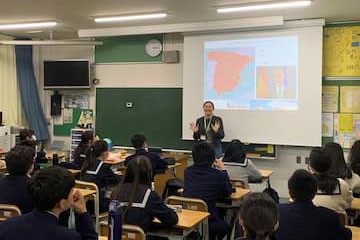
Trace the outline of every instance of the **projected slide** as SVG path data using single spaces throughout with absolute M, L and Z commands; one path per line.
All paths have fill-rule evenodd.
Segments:
M 283 37 L 261 38 L 234 40 L 212 41 L 205 41 L 204 46 L 204 100 L 209 100 L 213 101 L 217 109 L 277 110 L 298 110 L 298 83 L 297 79 L 298 59 L 298 37 L 294 36 Z

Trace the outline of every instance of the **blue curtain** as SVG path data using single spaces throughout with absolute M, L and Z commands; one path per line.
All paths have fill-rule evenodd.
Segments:
M 49 139 L 49 133 L 47 124 L 45 119 L 40 100 L 38 92 L 37 83 L 35 77 L 33 65 L 33 61 L 32 46 L 15 46 L 16 61 L 17 77 L 18 79 L 22 102 L 29 125 L 29 128 L 33 130 L 37 138 L 37 140 L 41 141 Z

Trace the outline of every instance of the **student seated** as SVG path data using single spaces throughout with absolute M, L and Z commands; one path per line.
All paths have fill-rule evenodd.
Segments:
M 229 225 L 220 217 L 216 208 L 216 202 L 221 201 L 230 196 L 233 191 L 228 174 L 224 168 L 222 161 L 215 159 L 215 152 L 212 146 L 205 142 L 199 142 L 194 145 L 192 152 L 194 163 L 194 165 L 187 168 L 184 173 L 184 189 L 183 196 L 203 199 L 207 204 L 210 215 L 209 220 L 209 231 L 210 239 L 214 239 L 216 238 L 221 239 L 226 236 L 229 230 Z
M 246 152 L 244 144 L 239 140 L 232 140 L 227 146 L 225 152 L 223 160 L 224 166 L 228 173 L 231 179 L 239 179 L 244 181 L 246 187 L 248 188 L 248 183 L 261 181 L 262 177 L 260 172 L 257 169 L 250 159 L 246 158 Z
M 321 206 L 326 207 L 340 213 L 346 214 L 345 210 L 349 208 L 353 199 L 351 190 L 348 185 L 343 179 L 334 177 L 334 176 L 327 174 L 331 166 L 331 161 L 329 157 L 325 152 L 323 148 L 314 148 L 310 154 L 310 159 L 309 168 L 310 172 L 314 174 L 318 181 L 318 190 L 312 202 L 317 206 Z
M 34 134 L 34 131 L 30 129 L 23 129 L 19 131 L 19 141 L 18 145 L 26 146 L 31 147 L 35 150 L 36 146 L 36 138 Z
M 356 140 L 358 141 L 355 141 L 349 153 L 348 158 L 350 166 L 353 172 L 360 176 L 360 140 Z M 360 197 L 360 188 L 356 187 L 353 190 L 354 196 L 359 197 Z
M 318 207 L 313 204 L 312 201 L 317 191 L 317 178 L 307 171 L 302 169 L 300 169 L 295 171 L 288 181 L 288 187 L 290 196 L 293 201 L 292 203 L 284 204 L 279 204 L 280 214 L 280 224 L 276 234 L 276 240 L 316 240 L 320 239 L 333 240 L 341 239 L 344 240 L 351 239 L 351 231 L 343 226 L 339 221 L 339 216 L 336 212 L 324 207 Z
M 345 180 L 348 184 L 351 190 L 358 189 L 360 189 L 360 179 L 359 175 L 353 172 L 350 166 L 347 165 L 345 161 L 344 154 L 342 147 L 337 143 L 333 142 L 332 142 L 325 144 L 324 149 L 325 153 L 328 155 L 331 160 L 331 166 L 328 173 L 338 178 Z
M 148 231 L 154 219 L 157 218 L 161 221 L 161 224 L 169 227 L 174 225 L 178 222 L 178 218 L 176 212 L 166 206 L 164 202 L 160 198 L 155 191 L 151 190 L 151 182 L 152 174 L 150 161 L 146 156 L 140 155 L 137 156 L 129 162 L 125 175 L 117 189 L 113 193 L 113 198 L 118 200 L 121 202 L 122 210 L 122 218 L 124 223 L 129 224 L 138 225 L 146 232 Z
M 54 240 L 97 240 L 98 236 L 95 230 L 91 219 L 86 210 L 84 198 L 79 191 L 74 191 L 73 189 L 75 182 L 73 175 L 65 169 L 57 167 L 51 167 L 51 168 L 39 170 L 34 176 L 29 185 L 29 194 L 34 204 L 35 210 L 27 214 L 11 218 L 0 225 L 0 239 L 5 240 L 51 239 Z M 76 215 L 76 230 L 71 230 L 59 224 L 58 219 L 60 214 L 71 207 L 75 209 Z
M 9 204 L 15 205 L 21 210 L 22 214 L 32 211 L 33 207 L 30 197 L 27 190 L 27 187 L 30 181 L 30 175 L 33 170 L 35 151 L 30 147 L 17 145 L 8 152 L 5 159 L 7 167 L 8 174 L 0 181 L 0 203 Z
M 273 239 L 273 233 L 279 225 L 279 211 L 277 206 L 275 202 L 267 194 L 263 193 L 253 193 L 244 199 L 241 205 L 240 214 L 240 223 L 244 230 L 245 237 L 239 239 L 248 240 L 268 240 Z
M 106 142 L 102 140 L 98 140 L 91 146 L 89 151 L 87 155 L 81 170 L 80 176 L 80 180 L 94 183 L 97 185 L 99 192 L 99 208 L 100 212 L 104 212 L 108 210 L 110 199 L 105 197 L 106 187 L 110 185 L 115 185 L 120 181 L 121 177 L 113 172 L 110 165 L 103 162 L 109 157 L 108 146 Z M 93 202 L 88 200 L 88 206 L 90 207 Z M 91 208 L 90 211 L 91 213 L 93 208 Z
M 141 135 L 137 134 L 133 136 L 132 135 L 131 141 L 133 146 L 136 150 L 135 154 L 128 156 L 125 160 L 124 164 L 127 166 L 131 160 L 137 156 L 142 155 L 143 155 L 149 158 L 151 162 L 152 168 L 152 176 L 154 176 L 158 173 L 162 173 L 166 170 L 168 166 L 167 162 L 162 159 L 161 159 L 159 155 L 155 153 L 149 152 L 146 150 L 147 146 L 146 139 L 144 135 Z
M 86 158 L 86 155 L 92 145 L 95 141 L 95 139 L 92 131 L 87 131 L 83 132 L 81 137 L 81 141 L 74 151 L 74 159 L 73 166 L 74 164 L 74 169 L 81 169 Z

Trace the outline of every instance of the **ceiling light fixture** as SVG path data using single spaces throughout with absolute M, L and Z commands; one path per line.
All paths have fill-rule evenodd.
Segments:
M 221 7 L 217 8 L 217 13 L 223 13 L 242 12 L 251 11 L 262 10 L 279 9 L 286 8 L 301 7 L 305 7 L 311 5 L 312 0 L 307 0 L 303 1 L 280 1 L 269 3 L 260 3 L 248 5 L 239 5 L 235 7 Z
M 102 42 L 100 41 L 93 41 L 73 40 L 0 40 L 0 45 L 71 45 L 75 46 L 80 45 L 80 46 L 87 45 L 93 46 L 94 45 L 102 45 Z
M 133 15 L 132 15 L 109 17 L 96 18 L 93 20 L 97 23 L 111 22 L 124 21 L 142 20 L 149 19 L 163 18 L 167 16 L 167 13 L 154 13 L 152 14 Z
M 23 23 L 5 24 L 0 24 L 0 30 L 5 30 L 22 29 L 41 28 L 53 27 L 57 25 L 57 22 L 53 21 L 48 21 L 50 22 L 39 22 Z

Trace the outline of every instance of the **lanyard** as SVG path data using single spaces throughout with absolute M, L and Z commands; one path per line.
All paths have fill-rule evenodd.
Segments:
M 206 119 L 204 116 L 204 122 L 205 132 L 208 132 L 211 124 L 212 116 L 211 116 L 209 120 L 208 124 L 206 124 Z

